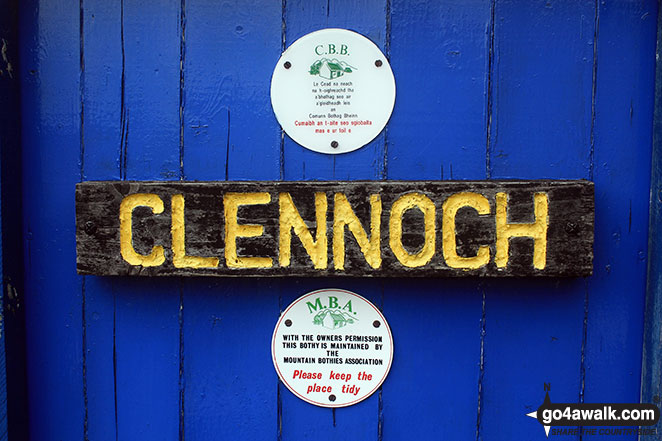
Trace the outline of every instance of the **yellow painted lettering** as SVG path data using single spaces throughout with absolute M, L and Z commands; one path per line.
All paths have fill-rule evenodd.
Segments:
M 512 237 L 529 237 L 534 239 L 533 266 L 537 269 L 544 269 L 546 265 L 547 237 L 547 231 L 549 223 L 548 212 L 548 197 L 546 193 L 536 193 L 534 196 L 534 223 L 507 223 L 507 214 L 508 196 L 504 193 L 496 193 L 496 248 L 495 263 L 497 267 L 502 268 L 506 267 L 509 259 L 509 239 Z
M 280 229 L 279 236 L 279 263 L 281 267 L 286 267 L 290 265 L 291 257 L 291 231 L 294 230 L 294 232 L 299 238 L 304 248 L 310 257 L 315 269 L 326 269 L 328 265 L 328 246 L 326 216 L 327 218 L 327 198 L 325 193 L 315 193 L 316 231 L 316 238 L 314 241 L 312 236 L 305 223 L 301 217 L 289 193 L 280 193 L 279 198 L 279 225 Z
M 264 231 L 264 227 L 260 225 L 238 223 L 238 208 L 242 205 L 251 205 L 266 204 L 271 201 L 270 193 L 263 192 L 259 193 L 226 193 L 223 198 L 225 222 L 225 257 L 227 268 L 268 268 L 272 267 L 273 263 L 272 259 L 267 257 L 249 257 L 237 255 L 237 246 L 236 241 L 237 237 L 257 237 L 262 235 Z
M 346 196 L 341 193 L 336 193 L 334 199 L 333 247 L 334 265 L 335 269 L 340 270 L 344 270 L 345 255 L 345 226 L 347 226 L 356 240 L 367 262 L 372 268 L 376 269 L 380 267 L 382 262 L 380 246 L 380 230 L 382 207 L 380 195 L 374 194 L 370 195 L 371 216 L 370 225 L 370 239 L 367 235 L 359 220 L 353 210 Z
M 140 206 L 145 206 L 151 208 L 154 214 L 161 214 L 164 210 L 164 205 L 162 200 L 158 195 L 140 193 L 125 196 L 120 204 L 119 219 L 120 217 L 120 251 L 122 256 L 125 261 L 132 265 L 140 265 L 144 267 L 149 267 L 162 265 L 165 261 L 165 256 L 163 246 L 154 246 L 149 255 L 143 255 L 136 252 L 133 246 L 132 237 L 132 223 L 133 211 Z
M 490 213 L 490 205 L 488 199 L 479 194 L 470 192 L 453 194 L 443 203 L 443 220 L 442 233 L 443 253 L 446 264 L 451 268 L 474 269 L 480 268 L 488 263 L 490 258 L 489 246 L 485 245 L 480 246 L 476 255 L 472 257 L 462 257 L 457 254 L 456 231 L 456 223 L 455 218 L 460 208 L 465 207 L 470 207 L 476 210 L 479 215 L 486 215 Z
M 185 202 L 182 194 L 177 194 L 172 196 L 172 223 L 171 227 L 173 258 L 173 265 L 177 268 L 216 268 L 219 264 L 219 259 L 215 257 L 206 257 L 190 256 L 186 254 L 185 239 Z
M 435 230 L 435 205 L 428 197 L 420 193 L 410 193 L 402 196 L 396 200 L 392 206 L 389 223 L 389 242 L 391 249 L 398 260 L 403 265 L 409 267 L 419 267 L 428 263 L 433 257 L 435 250 L 436 231 Z M 411 254 L 405 249 L 402 243 L 402 217 L 406 211 L 417 207 L 424 215 L 425 238 L 423 246 L 417 253 Z

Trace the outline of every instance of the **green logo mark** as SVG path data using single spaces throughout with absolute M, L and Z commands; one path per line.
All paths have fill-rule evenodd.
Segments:
M 353 316 L 357 314 L 352 309 L 352 304 L 350 299 L 342 308 L 338 303 L 338 298 L 330 295 L 325 305 L 319 297 L 312 302 L 306 302 L 310 314 L 315 313 L 313 319 L 313 323 L 329 329 L 337 329 L 353 323 L 359 320 Z
M 323 78 L 331 80 L 339 77 L 346 73 L 351 73 L 357 69 L 342 61 L 335 59 L 336 58 L 330 60 L 325 57 L 314 62 L 311 66 L 309 72 L 312 75 L 317 75 Z

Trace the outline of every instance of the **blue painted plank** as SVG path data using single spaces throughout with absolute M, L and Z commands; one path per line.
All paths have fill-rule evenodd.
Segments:
M 285 2 L 286 8 L 284 13 L 285 25 L 285 43 L 287 47 L 299 38 L 309 33 L 321 29 L 338 27 L 352 30 L 367 37 L 380 48 L 382 52 L 386 52 L 387 9 L 385 0 L 370 0 L 359 2 L 348 0 L 321 0 L 309 1 L 300 0 Z M 302 179 L 321 180 L 337 179 L 342 180 L 373 179 L 382 179 L 384 171 L 385 138 L 383 132 L 365 146 L 352 152 L 338 155 L 328 155 L 310 151 L 293 142 L 288 136 L 284 134 L 284 178 L 288 180 L 298 180 Z M 397 101 L 397 86 L 396 82 L 396 103 Z
M 662 315 L 662 248 L 662 100 L 662 63 L 660 51 L 662 50 L 662 10 L 658 10 L 657 21 L 657 35 L 654 114 L 653 129 L 653 143 L 649 232 L 647 280 L 647 287 L 645 311 L 643 356 L 642 361 L 642 391 L 641 402 L 658 404 L 662 395 L 662 344 L 662 324 L 659 319 Z M 658 434 L 641 436 L 641 440 L 648 441 L 662 441 L 662 425 L 658 422 L 656 427 Z
M 83 180 L 120 180 L 120 160 L 123 150 L 121 118 L 122 112 L 122 76 L 123 72 L 122 55 L 122 2 L 108 2 L 100 0 L 88 0 L 84 2 L 83 17 L 83 33 L 81 42 L 83 55 L 83 102 L 84 122 L 83 139 L 84 143 L 82 167 Z
M 122 111 L 122 4 L 102 1 L 89 0 L 84 3 L 83 18 L 83 123 L 83 159 L 80 172 L 85 180 L 119 180 L 122 171 L 120 165 L 123 152 L 123 144 L 121 117 Z M 117 425 L 116 379 L 114 366 L 115 348 L 115 315 L 116 294 L 122 292 L 118 280 L 110 278 L 85 277 L 84 293 L 85 303 L 85 323 L 86 369 L 85 374 L 87 405 L 87 437 L 94 440 L 115 440 L 117 436 Z
M 179 335 L 179 285 L 178 281 L 140 279 L 129 282 L 116 292 L 116 340 L 117 410 L 117 431 L 119 439 L 129 439 L 135 436 L 147 440 L 179 439 L 180 427 L 179 375 L 179 354 L 180 348 Z
M 273 280 L 240 279 L 229 282 L 225 280 L 206 281 L 202 280 L 185 281 L 184 290 L 184 363 L 185 381 L 184 418 L 185 440 L 232 439 L 275 439 L 278 430 L 277 399 L 277 378 L 271 362 L 270 340 L 278 310 L 278 282 Z
M 396 87 L 399 91 L 389 129 L 387 166 L 389 179 L 485 179 L 485 144 L 487 75 L 490 4 L 489 0 L 455 1 L 441 3 L 422 0 L 411 2 L 396 0 L 392 2 L 391 62 L 396 78 Z
M 496 179 L 519 178 L 563 178 L 578 179 L 590 177 L 592 86 L 595 7 L 591 1 L 578 4 L 530 2 L 495 1 L 490 100 L 489 176 Z M 524 415 L 537 409 L 544 397 L 543 383 L 551 383 L 551 400 L 559 402 L 576 402 L 581 396 L 581 363 L 586 285 L 584 281 L 563 279 L 555 281 L 490 281 L 486 286 L 486 333 L 484 349 L 486 368 L 483 384 L 483 406 L 481 410 L 479 434 L 485 439 L 522 437 L 522 431 L 535 439 L 543 439 L 544 433 L 539 424 Z
M 491 177 L 496 178 L 540 179 L 544 178 L 565 179 L 588 178 L 590 169 L 591 103 L 595 6 L 593 2 L 585 1 L 575 4 L 560 2 L 530 2 L 525 5 L 509 0 L 496 0 L 493 60 L 491 139 L 489 162 Z
M 15 24 L 9 21 L 13 16 L 15 6 L 6 0 L 1 0 L 0 7 L 5 13 L 0 18 L 0 48 L 4 48 L 6 61 L 0 64 L 0 94 L 4 99 L 4 105 L 0 113 L 0 152 L 5 152 L 17 146 L 18 142 L 18 131 L 14 129 L 18 123 L 18 95 L 14 91 L 18 89 L 18 79 L 11 63 L 16 61 L 9 59 L 8 44 L 16 45 L 19 41 L 15 35 Z M 3 282 L 0 296 L 0 441 L 6 441 L 8 436 L 7 405 L 7 367 L 5 349 L 7 339 L 5 306 L 7 300 L 5 299 L 3 257 L 2 251 L 4 243 L 2 231 L 8 231 L 0 227 L 0 278 Z M 0 190 L 17 183 L 7 180 L 3 171 L 0 175 Z M 0 210 L 0 218 L 3 213 L 7 217 L 8 213 L 5 202 L 6 195 L 1 195 L 0 202 L 2 206 Z M 4 168 L 4 158 L 0 158 L 0 167 Z
M 474 439 L 476 435 L 480 371 L 482 308 L 480 285 L 476 281 L 454 280 L 413 280 L 400 279 L 384 284 L 384 313 L 393 331 L 395 352 L 392 369 L 383 386 L 383 427 L 384 439 L 426 439 L 435 434 L 452 434 L 453 439 Z
M 173 0 L 156 4 L 142 2 L 135 0 L 124 0 L 123 23 L 124 31 L 123 37 L 125 68 L 125 105 L 122 117 L 125 122 L 124 131 L 126 143 L 126 179 L 152 179 L 159 180 L 178 179 L 180 175 L 179 141 L 180 137 L 179 111 L 180 67 L 180 2 Z
M 599 4 L 599 27 L 597 47 L 597 66 L 594 174 L 596 193 L 596 211 L 595 272 L 590 282 L 586 360 L 585 401 L 590 402 L 639 402 L 640 395 L 645 284 L 648 209 L 651 159 L 650 151 L 652 128 L 657 5 L 654 1 L 638 2 L 618 1 Z
M 125 146 L 124 179 L 159 180 L 175 179 L 180 176 L 180 114 L 179 110 L 180 68 L 180 1 L 171 1 L 154 3 L 123 0 L 123 33 L 119 36 L 123 43 L 124 67 L 124 107 L 118 119 L 122 124 Z M 116 317 L 115 328 L 118 438 L 150 440 L 177 439 L 180 433 L 180 398 L 179 394 L 180 362 L 180 284 L 171 280 L 132 280 L 116 291 Z
M 543 385 L 548 382 L 551 386 L 550 396 L 553 402 L 578 402 L 581 390 L 580 374 L 583 327 L 583 302 L 586 285 L 583 279 L 566 279 L 546 282 L 521 280 L 516 283 L 493 282 L 486 286 L 484 359 L 486 368 L 482 385 L 483 395 L 479 432 L 482 439 L 491 439 L 497 434 L 525 433 L 528 439 L 545 439 L 544 430 L 537 421 L 524 415 L 536 410 L 542 403 L 545 396 Z M 580 439 L 577 435 L 567 439 Z
M 280 57 L 282 13 L 280 3 L 273 2 L 256 9 L 254 5 L 239 1 L 221 5 L 208 1 L 186 4 L 186 14 L 184 80 L 184 167 L 186 179 L 278 179 L 280 175 L 280 132 L 269 102 L 268 94 L 272 64 Z M 252 279 L 185 280 L 183 287 L 184 434 L 185 440 L 232 439 L 273 439 L 278 432 L 277 377 L 271 363 L 269 343 L 278 312 L 279 281 Z M 266 69 L 254 69 L 255 65 L 270 66 Z
M 262 4 L 257 12 L 255 5 L 233 2 L 221 5 L 207 1 L 187 4 L 186 33 L 191 40 L 186 43 L 185 129 L 184 134 L 186 162 L 184 166 L 187 178 L 220 180 L 228 178 L 238 180 L 279 178 L 271 172 L 280 170 L 280 141 L 277 123 L 271 109 L 269 94 L 271 73 L 281 46 L 282 13 L 280 3 Z
M 8 421 L 7 408 L 8 404 L 7 399 L 7 388 L 6 365 L 7 367 L 5 352 L 4 348 L 6 343 L 6 335 L 3 327 L 3 334 L 0 340 L 2 350 L 0 352 L 0 368 L 2 375 L 0 378 L 0 441 L 7 441 L 8 437 Z
M 23 202 L 25 258 L 25 291 L 29 417 L 31 422 L 30 439 L 83 439 L 85 413 L 82 374 L 83 370 L 81 282 L 76 275 L 73 189 L 80 176 L 80 162 L 79 3 L 70 1 L 44 2 L 22 1 L 20 36 L 22 43 L 20 72 L 22 95 L 21 105 L 22 133 L 23 157 Z
M 1 224 L 1 252 L 0 277 L 2 281 L 0 297 L 0 385 L 0 440 L 15 439 L 27 439 L 27 415 L 25 365 L 25 326 L 22 304 L 14 293 L 23 292 L 22 281 L 22 219 L 20 214 L 21 200 L 20 156 L 15 154 L 20 148 L 20 96 L 18 19 L 19 5 L 16 0 L 1 0 L 0 8 L 3 12 L 0 16 L 0 50 L 2 54 L 0 64 L 0 96 L 4 105 L 0 111 Z
M 486 31 L 490 18 L 489 1 L 452 2 L 398 1 L 391 3 L 391 61 L 399 91 L 388 133 L 388 179 L 480 179 L 485 177 L 486 100 L 488 43 Z M 384 313 L 394 331 L 395 349 L 392 371 L 383 386 L 383 432 L 385 439 L 427 439 L 433 434 L 447 433 L 458 439 L 475 439 L 478 413 L 482 314 L 482 296 L 478 280 L 401 280 L 384 283 Z
M 85 179 L 166 179 L 179 176 L 179 2 L 150 11 L 130 1 L 112 5 L 91 0 L 85 4 L 84 15 L 84 140 L 85 146 L 82 173 Z M 132 438 L 138 434 L 145 439 L 177 438 L 179 433 L 179 288 L 168 281 L 129 281 L 88 277 L 85 284 L 86 306 L 86 376 L 88 405 L 88 436 L 92 439 Z M 143 14 L 149 15 L 148 21 L 140 19 Z
M 114 359 L 115 343 L 114 339 L 115 313 L 115 298 L 117 294 L 122 292 L 117 281 L 108 278 L 90 277 L 84 277 L 85 317 L 84 325 L 86 354 L 85 362 L 86 368 L 84 380 L 86 385 L 87 413 L 87 435 L 89 439 L 104 441 L 115 440 L 117 431 L 116 420 L 115 380 Z
M 226 161 L 229 151 L 229 128 L 231 107 L 234 108 L 234 88 L 240 72 L 233 68 L 238 59 L 248 54 L 228 49 L 234 44 L 246 43 L 246 33 L 252 41 L 254 29 L 244 29 L 245 22 L 237 16 L 236 4 L 224 4 L 219 7 L 209 2 L 203 1 L 194 3 L 190 2 L 185 6 L 184 87 L 184 129 L 184 172 L 186 179 L 220 180 L 227 179 Z

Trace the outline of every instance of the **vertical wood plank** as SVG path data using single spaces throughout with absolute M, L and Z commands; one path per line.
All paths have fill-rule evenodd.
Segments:
M 22 94 L 21 105 L 23 159 L 23 205 L 25 257 L 25 292 L 29 419 L 31 423 L 29 439 L 83 439 L 85 410 L 83 385 L 82 312 L 81 282 L 75 271 L 74 200 L 72 190 L 80 175 L 80 98 L 79 31 L 80 7 L 78 1 L 61 1 L 49 2 L 27 1 L 21 4 L 20 38 L 22 42 L 20 74 Z
M 454 1 L 442 3 L 419 0 L 412 3 L 393 0 L 392 7 L 391 63 L 396 77 L 396 88 L 402 92 L 396 98 L 396 104 L 389 128 L 387 169 L 389 179 L 485 179 L 485 130 L 487 119 L 485 104 L 488 81 L 486 70 L 488 66 L 490 4 L 489 0 Z
M 642 362 L 642 391 L 641 402 L 658 404 L 662 393 L 662 334 L 662 324 L 659 319 L 662 315 L 662 252 L 662 189 L 662 58 L 662 10 L 658 10 L 657 17 L 657 35 L 653 135 L 653 143 L 649 232 L 646 305 L 645 310 L 643 357 Z M 639 438 L 644 441 L 662 441 L 662 429 L 659 422 L 656 426 L 658 433 L 654 435 L 644 435 Z
M 0 408 L 4 413 L 0 421 L 0 439 L 28 439 L 25 328 L 25 318 L 23 296 L 23 238 L 21 233 L 23 228 L 21 209 L 22 205 L 21 178 L 20 74 L 19 59 L 19 0 L 3 0 L 2 5 L 3 13 L 0 17 L 0 49 L 3 55 L 0 65 L 0 95 L 4 100 L 3 109 L 0 113 L 0 154 L 2 186 L 1 191 L 2 233 L 2 313 L 0 350 L 4 358 L 0 372 L 3 383 L 3 389 L 0 394 L 3 404 Z
M 124 0 L 122 20 L 123 74 L 124 107 L 120 116 L 124 150 L 122 157 L 123 178 L 139 180 L 158 180 L 177 179 L 180 175 L 180 132 L 179 109 L 180 69 L 180 1 L 171 0 L 157 3 Z M 149 280 L 134 282 L 117 285 L 116 297 L 115 350 L 118 439 L 162 440 L 179 438 L 180 430 L 179 416 L 180 336 L 179 310 L 180 286 L 176 280 Z
M 9 236 L 6 217 L 11 217 L 12 206 L 6 198 L 16 199 L 7 190 L 7 186 L 17 188 L 21 183 L 12 180 L 12 174 L 5 175 L 7 168 L 6 161 L 10 151 L 17 151 L 19 144 L 19 132 L 16 127 L 20 125 L 19 112 L 18 75 L 12 63 L 16 64 L 18 60 L 16 56 L 18 41 L 16 33 L 16 22 L 17 16 L 16 4 L 7 0 L 1 0 L 0 7 L 5 13 L 0 17 L 0 48 L 4 53 L 3 64 L 0 64 L 0 95 L 4 100 L 4 105 L 0 112 L 0 181 L 1 203 L 0 216 L 2 223 L 0 230 L 0 280 L 2 280 L 0 298 L 0 441 L 6 441 L 8 437 L 8 420 L 7 361 L 6 346 L 9 350 L 7 338 L 7 321 L 10 304 L 6 298 L 5 265 L 7 258 L 6 241 L 5 237 Z M 12 52 L 8 51 L 11 44 Z
M 195 40 L 186 43 L 186 105 L 184 134 L 186 162 L 184 167 L 187 179 L 227 179 L 242 180 L 279 178 L 272 172 L 280 169 L 280 152 L 277 123 L 271 109 L 269 94 L 271 72 L 277 60 L 272 60 L 273 54 L 280 50 L 282 18 L 281 3 L 250 5 L 232 2 L 217 5 L 205 1 L 197 2 L 187 2 L 187 34 Z
M 388 4 L 386 0 L 368 0 L 359 2 L 343 0 L 327 0 L 304 1 L 285 1 L 284 19 L 286 48 L 306 33 L 325 28 L 343 28 L 352 30 L 370 38 L 385 54 L 387 40 Z M 297 398 L 280 384 L 279 392 L 282 403 L 282 439 L 300 439 L 313 436 L 319 441 L 336 439 L 349 434 L 358 439 L 370 439 L 378 436 L 379 426 L 380 401 L 378 392 L 355 406 L 332 410 L 313 406 Z M 352 152 L 340 155 L 326 155 L 310 151 L 295 143 L 285 135 L 283 157 L 283 175 L 286 180 L 379 179 L 383 177 L 385 138 L 383 133 L 367 145 Z M 365 297 L 381 308 L 381 285 L 374 282 L 326 279 L 322 281 L 302 279 L 298 281 L 282 281 L 281 309 L 285 308 L 298 297 L 315 289 L 328 288 L 339 288 L 349 290 Z
M 576 5 L 563 2 L 537 2 L 525 5 L 509 0 L 496 0 L 493 62 L 491 134 L 489 152 L 490 178 L 539 179 L 543 178 L 568 179 L 588 178 L 590 174 L 593 55 L 593 43 L 595 27 L 595 4 L 590 1 L 583 1 Z
M 103 1 L 86 0 L 83 9 L 83 61 L 84 65 L 83 106 L 84 110 L 83 127 L 83 159 L 80 172 L 85 180 L 119 180 L 122 171 L 120 165 L 124 147 L 122 131 L 122 105 L 123 101 L 122 86 L 123 67 L 122 56 L 122 4 Z M 124 290 L 121 281 L 111 278 L 85 277 L 85 319 L 84 327 L 86 351 L 87 434 L 90 440 L 117 440 L 117 415 L 115 355 L 116 295 Z
M 389 179 L 480 179 L 485 177 L 486 91 L 488 58 L 489 1 L 413 2 L 394 0 L 391 9 L 391 62 L 399 91 L 388 131 L 387 175 Z M 475 280 L 402 280 L 384 283 L 384 313 L 393 330 L 395 351 L 392 370 L 383 387 L 383 432 L 385 439 L 426 439 L 432 434 L 467 439 L 475 438 L 479 396 L 482 308 L 480 283 Z
M 280 56 L 282 15 L 281 4 L 274 1 L 257 6 L 241 1 L 222 3 L 202 0 L 186 2 L 183 129 L 184 137 L 184 167 L 186 179 L 278 179 L 280 175 L 280 132 L 269 101 L 270 70 Z M 184 439 L 189 440 L 232 439 L 272 439 L 278 435 L 277 378 L 270 359 L 269 343 L 278 314 L 278 280 L 263 281 L 252 279 L 185 280 L 183 314 L 184 336 Z
M 490 178 L 590 178 L 593 55 L 595 12 L 595 2 L 586 1 L 576 4 L 560 2 L 517 2 L 495 0 L 491 95 L 491 118 L 488 149 L 488 172 Z M 522 280 L 515 282 L 490 281 L 486 288 L 484 405 L 480 417 L 479 435 L 487 439 L 497 436 L 506 438 L 521 437 L 522 424 L 504 424 L 505 421 L 521 421 L 530 436 L 545 436 L 538 422 L 521 416 L 538 408 L 544 397 L 543 383 L 551 383 L 550 399 L 557 402 L 576 402 L 581 396 L 581 366 L 583 345 L 585 282 L 580 279 L 560 279 L 543 283 Z M 522 241 L 511 246 L 532 246 Z
M 179 175 L 179 3 L 173 2 L 165 8 L 148 12 L 129 2 L 110 4 L 89 0 L 83 12 L 86 75 L 84 93 L 85 124 L 82 174 L 85 179 L 167 179 Z M 86 360 L 88 411 L 87 429 L 90 439 L 120 439 L 141 434 L 144 439 L 175 438 L 179 432 L 179 289 L 166 281 L 133 284 L 121 280 L 89 277 L 85 281 L 86 307 L 86 340 L 88 352 Z M 151 21 L 143 24 L 140 17 L 147 12 Z
M 81 167 L 84 180 L 120 180 L 120 160 L 123 148 L 121 127 L 123 98 L 122 89 L 123 64 L 122 29 L 122 2 L 111 3 L 95 0 L 86 0 L 83 4 L 83 33 L 82 37 L 84 73 L 83 95 L 84 117 L 84 147 Z
M 590 281 L 586 361 L 585 402 L 638 402 L 640 397 L 642 346 L 645 288 L 648 206 L 650 190 L 650 180 L 652 128 L 657 2 L 651 1 L 642 2 L 616 1 L 599 4 L 599 27 L 597 45 L 597 65 L 594 176 L 596 192 L 595 254 L 594 275 Z M 622 439 L 637 439 L 633 436 Z

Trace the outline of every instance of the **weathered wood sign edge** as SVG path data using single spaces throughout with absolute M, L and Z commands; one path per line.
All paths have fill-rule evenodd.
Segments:
M 99 275 L 184 276 L 264 276 L 447 277 L 588 276 L 592 274 L 593 256 L 594 186 L 590 181 L 535 180 L 531 181 L 292 181 L 146 182 L 124 181 L 83 182 L 76 186 L 76 223 L 77 269 L 80 274 Z

